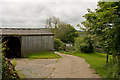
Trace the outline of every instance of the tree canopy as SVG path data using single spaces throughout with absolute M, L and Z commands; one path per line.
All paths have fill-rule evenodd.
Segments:
M 50 21 L 47 23 L 50 23 L 51 22 L 50 26 L 52 27 L 49 27 L 51 31 L 55 34 L 55 38 L 57 38 L 64 42 L 65 43 L 74 43 L 74 40 L 77 36 L 78 38 L 78 31 L 76 30 L 75 29 L 72 25 L 65 23 L 60 21 L 60 19 L 55 17 L 52 17 L 50 18 L 46 21 Z M 54 24 L 56 24 L 52 26 L 51 23 L 52 25 L 52 21 Z M 54 22 L 55 22 L 56 23 L 54 23 Z M 54 28 L 54 26 L 55 26 L 55 27 Z
M 65 42 L 66 43 L 74 43 L 74 40 L 77 36 L 78 38 L 78 31 L 76 30 L 75 29 L 72 25 L 68 24 L 66 24 L 62 23 L 62 25 L 61 23 L 56 31 L 55 36 L 55 37 L 61 39 L 61 41 Z
M 99 36 L 102 42 L 102 43 L 107 44 L 103 46 L 106 47 L 104 46 L 108 47 L 112 46 L 112 48 L 111 49 L 115 51 L 119 52 L 118 50 L 120 47 L 119 42 L 120 44 L 120 22 L 119 24 L 120 20 L 120 2 L 98 2 L 98 8 L 94 11 L 96 12 L 92 12 L 89 8 L 88 10 L 88 14 L 86 14 L 82 17 L 85 17 L 86 20 L 81 23 L 86 27 L 85 30 L 91 34 L 94 35 Z
M 101 46 L 104 50 L 107 53 L 111 53 L 111 51 L 114 57 L 117 56 L 118 62 L 118 66 L 120 71 L 120 1 L 118 2 L 98 2 L 98 6 L 97 10 L 96 8 L 94 12 L 89 9 L 88 8 L 88 13 L 83 16 L 86 20 L 81 23 L 85 26 L 84 30 L 88 33 L 95 37 L 96 38 L 97 36 L 97 38 L 101 44 Z M 120 77 L 120 72 L 118 72 L 118 76 Z

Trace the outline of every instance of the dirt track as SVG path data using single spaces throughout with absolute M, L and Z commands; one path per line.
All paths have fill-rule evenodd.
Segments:
M 79 57 L 65 54 L 58 53 L 56 52 L 58 54 L 62 56 L 62 58 L 60 59 L 35 59 L 31 60 L 27 59 L 17 59 L 17 64 L 16 68 L 19 72 L 20 73 L 24 74 L 25 76 L 22 77 L 33 78 L 99 78 L 101 77 L 97 74 L 93 74 L 96 72 L 88 67 L 90 67 L 90 66 L 84 59 Z

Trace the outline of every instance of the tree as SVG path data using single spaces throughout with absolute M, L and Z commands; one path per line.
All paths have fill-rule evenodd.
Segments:
M 58 24 L 60 23 L 60 19 L 56 17 L 52 16 L 54 17 L 50 17 L 50 18 L 46 20 L 46 25 L 47 23 L 46 28 L 58 28 Z
M 83 16 L 83 18 L 84 16 L 86 20 L 81 23 L 85 26 L 85 31 L 94 36 L 95 37 L 99 37 L 99 40 L 102 46 L 102 47 L 107 54 L 111 53 L 112 52 L 114 58 L 117 57 L 118 63 L 118 68 L 119 68 L 118 70 L 120 70 L 120 5 L 120 1 L 118 2 L 98 2 L 98 8 L 94 11 L 96 12 L 92 12 L 89 8 L 88 11 L 88 13 Z M 118 71 L 117 75 L 119 76 L 119 77 L 116 78 L 120 78 L 120 73 L 120 71 Z
M 52 32 L 55 34 L 55 38 L 57 38 L 64 42 L 65 43 L 74 43 L 74 40 L 77 36 L 78 38 L 78 31 L 76 30 L 75 29 L 72 25 L 64 23 L 65 22 L 61 22 L 59 18 L 52 16 L 54 17 L 52 17 L 48 19 L 47 20 L 46 22 L 48 26 L 47 29 L 48 27 L 51 31 Z
M 82 35 L 78 37 L 75 39 L 75 47 L 74 45 L 75 49 L 75 52 L 81 52 L 86 53 L 90 53 L 94 52 L 93 43 L 92 39 L 91 41 L 91 36 L 89 35 L 85 36 L 84 34 L 84 36 Z
M 75 29 L 72 25 L 63 23 L 62 23 L 58 25 L 58 29 L 56 30 L 55 37 L 58 38 L 65 43 L 74 43 L 74 40 L 77 36 L 78 38 L 78 31 L 76 30 Z

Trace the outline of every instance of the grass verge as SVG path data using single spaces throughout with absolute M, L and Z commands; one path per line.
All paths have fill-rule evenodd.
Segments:
M 88 63 L 89 65 L 90 63 L 90 68 L 94 69 L 96 72 L 96 73 L 100 75 L 101 77 L 106 78 L 108 70 L 109 64 L 106 64 L 106 54 L 95 52 L 97 53 L 87 53 L 89 54 L 85 53 L 75 53 L 75 54 L 71 52 L 62 52 L 60 53 L 68 54 L 80 57 L 84 58 Z M 108 57 L 110 57 L 109 60 L 110 61 L 111 56 Z
M 35 59 L 50 59 L 61 58 L 61 56 L 52 52 L 37 52 L 39 53 L 34 53 L 26 55 L 26 58 Z

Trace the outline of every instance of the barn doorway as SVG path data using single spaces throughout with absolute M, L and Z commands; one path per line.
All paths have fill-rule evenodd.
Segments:
M 21 42 L 19 38 L 17 37 L 4 37 L 2 40 L 2 42 L 5 42 L 6 40 L 6 48 L 4 52 L 5 52 L 5 56 L 8 58 L 17 58 L 21 57 Z

